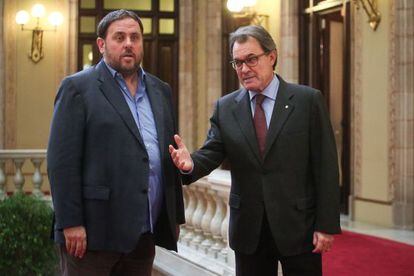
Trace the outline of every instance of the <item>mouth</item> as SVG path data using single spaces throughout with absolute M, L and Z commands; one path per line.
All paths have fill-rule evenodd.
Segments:
M 245 77 L 244 76 L 243 81 L 246 82 L 253 80 L 254 77 L 255 79 L 255 76 L 247 76 L 249 77 Z
M 135 58 L 135 55 L 131 53 L 128 53 L 121 55 L 121 58 Z

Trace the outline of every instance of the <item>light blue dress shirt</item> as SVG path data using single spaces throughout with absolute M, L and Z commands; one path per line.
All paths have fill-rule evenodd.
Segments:
M 271 118 L 275 103 L 280 82 L 276 76 L 275 75 L 270 83 L 261 93 L 262 94 L 266 96 L 264 100 L 263 99 L 262 107 L 263 107 L 266 119 L 267 128 L 269 128 Z M 252 91 L 249 90 L 250 102 L 251 106 L 252 116 L 254 116 L 256 100 L 255 96 L 259 93 Z
M 134 98 L 130 93 L 125 81 L 121 74 L 105 63 L 107 66 L 111 74 L 117 82 L 129 108 L 141 135 L 147 151 L 149 159 L 149 167 L 150 167 L 148 187 L 149 214 L 147 220 L 147 225 L 142 229 L 142 233 L 149 231 L 153 232 L 156 222 L 161 210 L 163 201 L 162 174 L 161 160 L 156 126 L 150 102 L 147 93 L 144 80 L 146 76 L 144 70 L 140 67 L 137 73 L 138 75 L 138 85 Z

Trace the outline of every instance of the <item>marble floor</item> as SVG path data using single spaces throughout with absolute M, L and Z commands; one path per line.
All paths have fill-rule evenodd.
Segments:
M 348 216 L 341 215 L 341 225 L 342 229 L 358 233 L 379 237 L 396 241 L 412 245 L 414 246 L 414 230 L 402 230 L 383 227 L 362 222 L 351 221 Z

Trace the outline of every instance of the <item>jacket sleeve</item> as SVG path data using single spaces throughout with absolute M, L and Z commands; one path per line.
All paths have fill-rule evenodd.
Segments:
M 81 96 L 70 79 L 66 78 L 62 83 L 59 89 L 56 97 L 47 154 L 48 174 L 50 183 L 56 222 L 56 228 L 59 230 L 69 227 L 83 225 L 82 190 L 82 161 L 83 143 L 85 132 L 85 106 Z
M 320 91 L 316 91 L 313 95 L 310 136 L 311 142 L 311 157 L 313 181 L 315 185 L 316 197 L 316 212 L 315 231 L 333 234 L 340 233 L 340 205 L 339 200 L 340 196 L 339 187 L 339 177 L 338 160 L 335 140 L 328 112 L 322 95 Z

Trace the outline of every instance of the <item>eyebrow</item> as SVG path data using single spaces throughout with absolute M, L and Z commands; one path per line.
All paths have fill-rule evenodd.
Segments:
M 129 33 L 122 31 L 117 31 L 113 34 L 115 35 L 119 35 L 120 34 L 124 35 L 125 34 L 140 34 L 140 32 L 137 32 L 139 31 Z
M 244 60 L 251 57 L 257 56 L 258 54 L 251 53 L 249 54 L 242 59 L 238 58 L 234 58 L 234 60 Z

